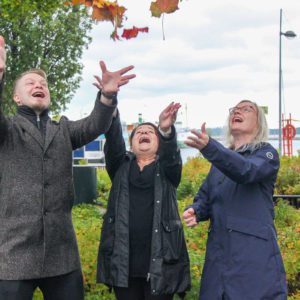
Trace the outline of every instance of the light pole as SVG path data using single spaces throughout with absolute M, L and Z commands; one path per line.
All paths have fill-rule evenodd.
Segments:
M 282 78 L 281 59 L 281 36 L 283 35 L 288 38 L 292 38 L 296 37 L 296 34 L 292 31 L 290 31 L 282 32 L 282 9 L 280 9 L 280 30 L 279 35 L 280 39 L 279 44 L 279 156 L 281 156 L 282 150 L 282 119 L 281 98 L 281 92 Z

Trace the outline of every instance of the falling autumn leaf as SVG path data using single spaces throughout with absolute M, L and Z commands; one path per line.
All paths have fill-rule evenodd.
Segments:
M 117 1 L 111 2 L 103 0 L 93 0 L 93 5 L 98 7 L 101 8 L 105 7 L 106 6 L 111 6 L 109 5 L 115 6 L 117 5 Z
M 92 17 L 94 20 L 101 21 L 110 21 L 114 24 L 115 23 L 117 23 L 117 27 L 122 27 L 122 22 L 126 8 L 122 6 L 119 6 L 115 0 L 115 2 L 111 2 L 100 0 L 98 0 L 93 2 L 93 12 Z
M 85 0 L 67 0 L 64 4 L 68 5 L 72 5 L 85 4 Z
M 124 29 L 122 36 L 123 37 L 127 39 L 135 38 L 138 34 L 138 32 L 147 32 L 148 34 L 148 27 L 140 28 L 138 28 L 134 26 L 133 27 L 132 29 Z
M 152 2 L 150 8 L 151 13 L 152 11 L 152 16 L 156 17 L 160 17 L 162 13 L 172 13 L 178 9 L 178 6 L 179 0 L 157 0 L 156 2 Z
M 92 18 L 93 20 L 102 21 L 112 21 L 110 22 L 114 23 L 114 18 L 111 13 L 109 9 L 105 8 L 94 7 L 93 10 L 92 14 Z
M 110 37 L 114 40 L 120 40 L 120 37 L 118 33 L 118 28 L 123 28 L 123 21 L 127 19 L 125 15 L 126 8 L 123 6 L 119 6 L 117 0 L 113 1 L 101 0 L 66 0 L 65 3 L 67 5 L 75 5 L 82 4 L 87 6 L 92 7 L 92 19 L 98 21 L 109 21 L 114 25 L 114 29 Z M 178 9 L 179 0 L 156 0 L 156 2 L 152 2 L 150 9 L 152 13 L 152 16 L 159 17 L 165 13 L 172 13 Z M 148 32 L 148 27 L 139 28 L 134 25 L 132 29 L 124 29 L 121 37 L 127 39 L 135 38 L 139 32 Z M 163 40 L 164 38 L 164 32 L 163 34 Z
M 85 3 L 83 3 L 87 6 L 91 7 L 93 4 L 93 0 L 85 0 Z

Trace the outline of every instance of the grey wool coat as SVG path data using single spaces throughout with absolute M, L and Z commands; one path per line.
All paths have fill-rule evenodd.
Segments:
M 108 106 L 100 102 L 100 92 L 96 100 L 94 108 L 89 117 L 76 121 L 69 121 L 66 117 L 62 117 L 59 123 L 48 120 L 46 127 L 46 135 L 44 141 L 38 129 L 28 120 L 17 113 L 14 117 L 6 117 L 0 112 L 0 280 L 19 280 L 41 278 L 65 274 L 81 267 L 77 243 L 72 221 L 71 211 L 74 198 L 74 192 L 72 174 L 72 151 L 88 143 L 109 129 L 112 120 L 112 116 L 115 106 Z

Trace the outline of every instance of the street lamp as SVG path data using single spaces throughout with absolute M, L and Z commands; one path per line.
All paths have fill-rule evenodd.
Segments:
M 282 119 L 281 98 L 281 92 L 282 78 L 281 59 L 281 37 L 283 34 L 286 38 L 291 39 L 297 36 L 296 35 L 293 31 L 290 31 L 282 32 L 282 9 L 280 9 L 280 30 L 279 34 L 280 38 L 279 47 L 279 156 L 281 156 L 282 149 L 282 145 L 281 140 L 282 142 Z

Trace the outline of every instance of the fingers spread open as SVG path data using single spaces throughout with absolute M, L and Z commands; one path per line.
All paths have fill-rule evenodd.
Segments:
M 126 67 L 122 69 L 119 71 L 121 75 L 122 75 L 127 72 L 133 69 L 135 67 L 132 65 L 127 67 Z

